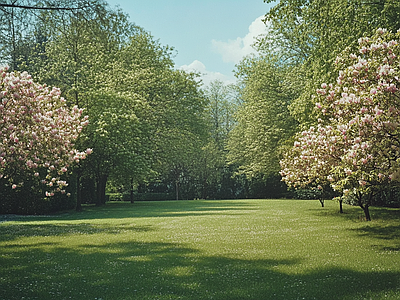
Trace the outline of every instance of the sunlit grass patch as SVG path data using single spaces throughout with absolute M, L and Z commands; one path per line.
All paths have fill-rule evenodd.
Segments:
M 110 203 L 103 207 L 86 207 L 84 212 L 78 213 L 72 212 L 49 217 L 33 217 L 0 224 L 0 299 L 122 299 L 329 299 L 400 299 L 400 218 L 398 209 L 372 208 L 373 222 L 365 222 L 359 218 L 360 209 L 346 206 L 344 215 L 338 213 L 337 203 L 328 201 L 323 209 L 317 201 L 259 200 L 220 201 L 183 201 L 120 203 Z

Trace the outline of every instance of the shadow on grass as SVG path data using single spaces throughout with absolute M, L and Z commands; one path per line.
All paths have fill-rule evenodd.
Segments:
M 341 214 L 331 209 L 330 210 L 322 208 L 318 209 L 310 209 L 309 211 L 313 214 L 320 217 L 339 218 L 359 223 L 361 226 L 356 228 L 348 229 L 358 236 L 362 238 L 366 237 L 375 239 L 388 241 L 392 243 L 389 247 L 386 242 L 385 245 L 380 244 L 373 246 L 377 249 L 385 251 L 400 251 L 400 209 L 396 208 L 372 207 L 370 210 L 372 217 L 372 222 L 365 221 L 363 212 L 359 207 L 349 206 L 345 206 L 345 213 Z
M 284 273 L 282 269 L 301 265 L 302 261 L 298 259 L 288 260 L 254 260 L 238 259 L 220 256 L 208 256 L 196 250 L 173 243 L 126 242 L 98 245 L 87 245 L 71 248 L 54 245 L 52 249 L 42 244 L 32 245 L 26 248 L 20 248 L 16 253 L 13 246 L 0 248 L 0 294 L 3 299 L 169 299 L 294 299 L 317 299 L 321 300 L 360 299 L 365 295 L 378 294 L 400 295 L 398 288 L 400 284 L 400 274 L 393 272 L 359 272 L 338 268 L 324 268 L 299 274 Z
M 79 212 L 72 211 L 48 216 L 14 216 L 11 220 L 15 220 L 21 222 L 34 220 L 35 221 L 58 220 L 62 221 L 104 219 L 144 218 L 157 217 L 179 217 L 222 214 L 226 215 L 231 214 L 240 214 L 243 210 L 248 212 L 254 209 L 254 204 L 245 201 L 237 200 L 221 200 L 217 201 L 207 200 L 194 200 L 190 201 L 137 201 L 133 204 L 129 202 L 110 202 L 105 205 L 99 207 L 92 205 L 83 205 L 83 211 Z
M 363 211 L 359 206 L 343 205 L 343 206 L 343 213 L 339 213 L 339 205 L 337 205 L 337 210 L 331 208 L 333 207 L 325 208 L 321 207 L 317 208 L 309 209 L 307 210 L 318 217 L 334 217 L 356 222 L 365 222 L 365 216 Z M 396 208 L 374 207 L 370 207 L 370 212 L 372 221 L 382 220 L 389 221 L 400 221 L 400 209 Z
M 375 225 L 373 226 L 364 226 L 360 228 L 352 230 L 358 235 L 364 237 L 366 236 L 381 240 L 392 241 L 394 245 L 390 246 L 386 245 L 387 246 L 374 246 L 386 251 L 400 251 L 400 225 Z

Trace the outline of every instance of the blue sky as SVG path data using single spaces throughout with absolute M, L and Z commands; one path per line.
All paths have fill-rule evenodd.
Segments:
M 129 14 L 131 21 L 147 30 L 164 45 L 173 46 L 178 53 L 174 59 L 177 68 L 188 70 L 196 70 L 202 73 L 205 84 L 214 79 L 219 79 L 228 83 L 234 81 L 233 71 L 237 62 L 245 55 L 251 53 L 252 49 L 250 45 L 253 40 L 254 35 L 265 33 L 266 29 L 260 17 L 264 15 L 272 5 L 266 4 L 261 0 L 123 0 L 107 0 L 111 7 L 119 6 L 125 12 Z

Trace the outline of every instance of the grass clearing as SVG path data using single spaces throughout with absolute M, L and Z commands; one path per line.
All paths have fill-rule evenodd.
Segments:
M 345 214 L 339 214 L 337 202 L 327 201 L 325 209 L 320 207 L 318 201 L 278 200 L 225 200 L 221 201 L 171 201 L 165 202 L 109 203 L 103 207 L 85 207 L 85 211 L 40 217 L 28 217 L 0 224 L 0 299 L 237 299 L 330 299 L 400 299 L 400 209 L 371 208 L 373 222 L 363 222 L 362 210 L 356 207 L 344 206 Z

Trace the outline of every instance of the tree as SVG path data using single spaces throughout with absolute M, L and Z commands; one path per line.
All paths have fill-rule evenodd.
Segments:
M 4 3 L 0 4 L 0 43 L 2 46 L 0 49 L 0 61 L 10 66 L 11 70 L 23 70 L 21 63 L 31 63 L 32 55 L 39 50 L 37 46 L 42 46 L 41 34 L 43 19 L 49 21 L 48 15 L 49 11 L 64 18 L 65 15 L 77 15 L 91 10 L 105 3 L 100 0 L 63 0 L 65 1 L 54 0 L 45 2 L 32 0 L 20 0 L 18 1 L 8 1 L 11 3 Z M 56 31 L 60 29 L 60 26 L 47 27 L 51 31 Z
M 290 105 L 291 115 L 306 128 L 318 121 L 313 113 L 314 103 L 311 96 L 322 82 L 333 82 L 336 76 L 332 66 L 337 55 L 347 46 L 356 47 L 356 39 L 364 34 L 372 35 L 375 29 L 379 27 L 394 31 L 400 28 L 399 16 L 400 2 L 396 1 L 335 0 L 331 1 L 316 1 L 306 0 L 302 1 L 280 0 L 266 15 L 265 21 L 270 25 L 271 34 L 261 40 L 258 44 L 260 51 L 274 52 L 279 54 L 283 62 L 294 67 L 290 82 L 303 89 Z M 273 0 L 264 0 L 269 4 Z
M 229 151 L 228 156 L 229 163 L 239 165 L 239 174 L 242 173 L 251 178 L 259 175 L 266 176 L 273 174 L 278 174 L 279 166 L 280 150 L 293 133 L 296 126 L 296 123 L 289 113 L 288 106 L 293 98 L 293 91 L 286 90 L 285 83 L 285 66 L 280 65 L 279 62 L 265 56 L 257 58 L 248 58 L 243 61 L 239 67 L 238 71 L 238 75 L 241 81 L 240 84 L 244 86 L 242 92 L 243 104 L 239 108 L 236 114 L 237 124 L 230 134 L 227 147 Z
M 315 98 L 316 106 L 321 112 L 320 125 L 316 128 L 312 127 L 297 136 L 293 147 L 281 162 L 283 179 L 290 185 L 303 185 L 312 182 L 320 183 L 329 182 L 334 189 L 341 192 L 344 196 L 351 195 L 355 197 L 359 206 L 364 210 L 366 220 L 371 220 L 369 210 L 374 194 L 389 183 L 398 181 L 399 177 L 400 150 L 399 129 L 400 119 L 399 100 L 400 76 L 398 68 L 400 51 L 399 46 L 400 33 L 392 34 L 383 29 L 378 29 L 371 38 L 365 37 L 359 39 L 358 54 L 354 53 L 351 48 L 346 48 L 336 61 L 339 75 L 335 84 L 322 84 Z
M 158 91 L 160 99 L 157 104 L 157 116 L 158 114 L 157 127 L 154 136 L 156 147 L 154 160 L 156 161 L 155 170 L 159 175 L 159 177 L 172 180 L 171 185 L 174 186 L 175 196 L 177 200 L 183 197 L 195 197 L 196 184 L 195 179 L 197 174 L 195 166 L 198 159 L 201 154 L 201 148 L 206 144 L 207 138 L 207 126 L 205 118 L 205 112 L 206 100 L 202 92 L 194 74 L 190 74 L 182 71 L 171 70 L 164 74 L 163 78 L 158 79 L 160 82 L 164 82 L 164 87 Z
M 24 43 L 27 38 L 25 35 L 26 32 L 31 30 L 33 17 L 28 10 L 23 10 L 19 9 L 12 5 L 10 6 L 2 6 L 0 10 L 0 18 L 1 22 L 0 29 L 0 44 L 3 46 L 0 51 L 0 60 L 4 63 L 9 64 L 12 70 L 16 70 L 17 60 L 19 55 L 18 51 L 19 45 Z
M 43 24 L 46 28 L 53 24 L 60 29 L 56 32 L 50 31 L 51 36 L 45 46 L 45 60 L 31 65 L 38 71 L 35 75 L 43 81 L 61 86 L 69 105 L 80 105 L 85 108 L 92 122 L 78 141 L 80 145 L 94 149 L 94 155 L 75 170 L 79 188 L 81 176 L 92 178 L 96 183 L 98 205 L 105 203 L 105 191 L 106 183 L 110 176 L 115 176 L 116 181 L 130 181 L 134 176 L 137 180 L 149 173 L 151 164 L 150 148 L 151 140 L 146 137 L 151 136 L 150 127 L 153 118 L 147 89 L 157 83 L 156 75 L 159 70 L 161 75 L 164 69 L 170 64 L 170 60 L 159 57 L 167 54 L 149 34 L 128 22 L 126 15 L 119 11 L 111 11 L 99 3 L 90 10 L 84 11 L 81 15 L 61 16 L 52 12 L 43 13 L 50 19 L 49 24 Z
M 79 105 L 85 109 L 91 121 L 76 143 L 81 147 L 91 147 L 94 153 L 86 160 L 74 167 L 78 187 L 83 186 L 84 181 L 95 181 L 97 192 L 97 204 L 103 204 L 105 200 L 105 189 L 108 179 L 125 186 L 132 185 L 154 178 L 156 174 L 165 177 L 173 170 L 178 171 L 179 182 L 194 172 L 193 165 L 206 137 L 207 132 L 204 117 L 205 98 L 194 75 L 173 69 L 172 48 L 168 46 L 163 46 L 143 29 L 130 23 L 126 15 L 118 10 L 110 10 L 104 1 L 70 0 L 72 1 L 51 1 L 57 7 L 78 7 L 74 4 L 90 3 L 90 6 L 77 5 L 83 9 L 63 11 L 57 10 L 38 10 L 33 27 L 26 30 L 31 34 L 18 41 L 15 67 L 29 70 L 42 82 L 60 87 L 69 106 Z M 184 161 L 184 167 L 177 166 Z
M 194 160 L 192 148 L 206 133 L 203 123 L 204 98 L 193 75 L 173 69 L 173 62 L 171 58 L 172 48 L 160 45 L 150 34 L 141 28 L 130 24 L 121 12 L 104 12 L 99 8 L 98 17 L 93 16 L 89 21 L 75 18 L 66 23 L 62 34 L 55 36 L 51 42 L 47 43 L 46 52 L 48 59 L 38 76 L 49 82 L 56 82 L 63 86 L 70 103 L 80 103 L 87 109 L 89 116 L 93 121 L 79 142 L 94 149 L 94 155 L 86 162 L 85 170 L 96 181 L 98 204 L 104 203 L 106 181 L 111 178 L 115 182 L 119 182 L 125 186 L 148 179 L 156 173 L 165 175 L 166 169 L 174 162 L 183 162 L 188 154 Z M 128 36 L 121 38 L 120 32 Z M 176 170 L 176 164 L 172 168 Z
M 65 99 L 60 96 L 61 92 L 56 88 L 50 89 L 34 82 L 26 72 L 21 73 L 7 72 L 7 68 L 2 68 L 0 72 L 0 85 L 1 89 L 0 96 L 1 100 L 0 109 L 2 117 L 0 121 L 0 176 L 14 189 L 23 185 L 25 176 L 41 178 L 43 184 L 47 185 L 49 190 L 45 196 L 52 196 L 55 191 L 65 192 L 66 181 L 60 179 L 60 175 L 64 174 L 73 163 L 85 158 L 87 154 L 91 153 L 91 148 L 82 153 L 74 148 L 74 144 L 83 128 L 88 124 L 87 117 L 82 117 L 83 110 L 75 106 L 71 109 L 67 108 Z
M 207 113 L 210 119 L 210 130 L 211 138 L 221 150 L 225 148 L 229 134 L 235 125 L 234 114 L 238 105 L 235 100 L 235 86 L 231 85 L 224 85 L 220 80 L 215 80 L 204 90 L 208 101 L 207 108 Z
M 227 152 L 226 148 L 229 134 L 235 125 L 234 114 L 238 105 L 238 94 L 236 85 L 224 85 L 220 80 L 215 80 L 208 86 L 204 90 L 206 102 L 204 115 L 207 129 L 207 135 L 197 154 L 197 158 L 194 161 L 194 176 L 198 182 L 197 186 L 198 196 L 204 199 L 211 198 L 220 198 L 223 189 L 224 191 L 224 197 L 232 198 L 233 194 L 225 191 L 232 188 L 229 180 L 224 180 L 226 177 L 231 178 L 234 172 L 226 164 L 226 160 Z

